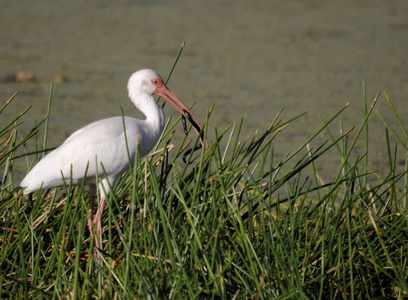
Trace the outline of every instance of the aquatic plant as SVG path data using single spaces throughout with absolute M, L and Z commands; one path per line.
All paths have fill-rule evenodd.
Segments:
M 172 144 L 174 127 L 181 126 L 180 119 L 168 121 L 160 143 L 145 159 L 137 158 L 133 167 L 118 180 L 109 198 L 103 220 L 103 248 L 97 250 L 100 258 L 95 260 L 93 242 L 88 237 L 86 222 L 88 215 L 89 193 L 83 185 L 73 187 L 68 180 L 65 187 L 35 192 L 26 200 L 13 176 L 13 163 L 25 150 L 28 170 L 44 151 L 38 145 L 39 131 L 46 118 L 23 137 L 19 136 L 19 125 L 25 112 L 18 115 L 0 130 L 0 165 L 4 171 L 1 186 L 0 219 L 0 286 L 2 298 L 82 298 L 132 299 L 149 297 L 153 299 L 176 298 L 268 299 L 398 297 L 407 296 L 408 219 L 407 214 L 407 132 L 389 97 L 385 95 L 403 136 L 384 119 L 384 141 L 388 150 L 387 161 L 390 168 L 382 178 L 368 167 L 368 121 L 379 98 L 380 92 L 369 106 L 364 94 L 366 110 L 360 125 L 334 134 L 328 125 L 340 119 L 348 105 L 342 107 L 312 135 L 282 159 L 277 160 L 274 155 L 275 141 L 300 115 L 286 121 L 281 120 L 281 109 L 266 130 L 245 138 L 241 137 L 242 121 L 223 130 L 210 129 L 212 108 L 208 111 L 204 134 L 212 130 L 215 137 L 209 145 L 187 156 L 188 164 L 183 163 L 182 157 L 187 147 L 187 136 L 177 145 Z M 316 162 L 324 159 L 329 149 L 336 150 L 341 162 L 329 181 L 321 177 L 314 166 Z M 354 156 L 355 144 L 360 139 L 364 140 L 365 152 Z M 318 147 L 309 147 L 321 135 L 329 138 Z M 35 143 L 37 150 L 28 154 L 25 145 Z M 0 111 L 1 115 L 13 99 L 13 95 Z M 398 163 L 405 160 L 405 169 L 399 170 Z M 390 134 L 397 140 L 394 146 L 390 141 Z M 199 138 L 193 138 L 192 145 L 199 143 Z M 350 132 L 355 133 L 350 142 Z

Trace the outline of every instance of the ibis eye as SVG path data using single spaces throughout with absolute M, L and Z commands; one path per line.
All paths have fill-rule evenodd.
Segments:
M 159 82 L 159 80 L 157 79 L 153 79 L 152 82 L 153 84 L 157 85 Z

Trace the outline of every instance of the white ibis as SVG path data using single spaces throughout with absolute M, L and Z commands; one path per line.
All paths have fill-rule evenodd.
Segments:
M 86 172 L 85 182 L 90 188 L 90 208 L 88 222 L 88 227 L 92 238 L 93 228 L 95 224 L 95 247 L 101 247 L 101 219 L 106 201 L 111 188 L 122 173 L 129 169 L 129 154 L 133 165 L 137 146 L 141 157 L 149 153 L 158 141 L 164 128 L 165 122 L 164 113 L 153 98 L 153 94 L 161 96 L 176 108 L 185 118 L 191 122 L 198 133 L 201 129 L 199 122 L 184 103 L 167 87 L 158 73 L 150 69 L 143 69 L 132 74 L 128 82 L 128 89 L 129 97 L 136 107 L 145 115 L 146 119 L 142 120 L 129 117 L 113 117 L 94 122 L 76 131 L 60 146 L 44 157 L 26 176 L 20 184 L 26 194 L 33 192 L 41 188 L 46 189 L 53 187 L 63 186 L 65 180 L 74 184 L 82 184 Z M 94 217 L 94 199 L 96 195 L 96 185 L 98 185 L 100 200 L 99 207 Z M 100 182 L 95 182 L 98 176 Z M 96 250 L 95 257 L 99 257 Z

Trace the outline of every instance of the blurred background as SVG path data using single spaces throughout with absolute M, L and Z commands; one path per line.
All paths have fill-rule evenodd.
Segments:
M 0 100 L 3 104 L 17 89 L 21 93 L 0 117 L 3 124 L 31 104 L 32 108 L 24 117 L 20 130 L 23 135 L 46 115 L 51 80 L 55 83 L 49 133 L 48 147 L 58 146 L 75 130 L 93 121 L 120 114 L 121 105 L 128 116 L 143 117 L 128 99 L 126 87 L 130 74 L 141 68 L 153 68 L 166 78 L 182 43 L 186 45 L 168 86 L 188 105 L 196 102 L 193 111 L 199 120 L 204 120 L 209 106 L 215 105 L 209 124 L 209 135 L 214 137 L 214 127 L 221 131 L 228 125 L 244 120 L 242 140 L 257 130 L 264 131 L 281 108 L 285 108 L 280 118 L 284 121 L 304 112 L 309 113 L 291 124 L 275 141 L 275 154 L 281 157 L 297 148 L 320 127 L 319 115 L 326 121 L 347 102 L 351 105 L 341 116 L 345 130 L 360 125 L 364 116 L 363 101 L 363 81 L 367 86 L 367 97 L 370 104 L 379 90 L 386 91 L 397 108 L 402 120 L 408 120 L 408 1 L 384 1 L 380 0 L 344 1 L 207 1 L 154 0 L 128 1 L 36 1 L 21 0 L 3 2 L 0 23 Z M 386 167 L 385 152 L 384 125 L 375 112 L 370 120 L 370 167 L 379 170 Z M 339 165 L 333 166 L 339 155 L 333 151 L 333 159 L 328 155 L 325 163 L 317 163 L 318 169 L 328 180 Z M 382 94 L 376 109 L 392 123 L 396 123 Z M 165 116 L 177 116 L 176 110 L 166 105 Z M 331 127 L 334 133 L 340 134 L 340 117 Z M 176 134 L 181 139 L 183 132 L 181 123 Z M 327 139 L 323 135 L 315 146 Z

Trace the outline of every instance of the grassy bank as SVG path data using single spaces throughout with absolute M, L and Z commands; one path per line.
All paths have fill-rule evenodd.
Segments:
M 206 132 L 213 129 L 215 138 L 208 148 L 192 153 L 190 165 L 184 164 L 181 158 L 188 140 L 172 145 L 173 127 L 178 126 L 178 134 L 182 133 L 180 120 L 169 122 L 158 147 L 146 158 L 137 160 L 134 166 L 116 184 L 103 217 L 103 249 L 98 249 L 101 258 L 98 262 L 93 256 L 93 247 L 86 224 L 90 194 L 84 186 L 74 187 L 68 182 L 64 188 L 36 192 L 27 200 L 13 178 L 13 163 L 29 143 L 36 144 L 38 131 L 44 126 L 40 123 L 24 137 L 18 130 L 24 111 L 0 131 L 1 147 L 0 165 L 4 173 L 1 185 L 0 220 L 0 286 L 2 298 L 77 298 L 134 299 L 150 297 L 154 299 L 173 298 L 269 299 L 402 297 L 408 295 L 408 263 L 407 172 L 397 170 L 397 164 L 406 159 L 408 134 L 388 96 L 378 94 L 373 103 L 365 103 L 366 111 L 361 123 L 355 126 L 352 140 L 347 129 L 338 134 L 330 131 L 329 126 L 333 121 L 338 122 L 347 105 L 343 107 L 318 130 L 284 158 L 277 160 L 274 155 L 274 140 L 298 117 L 282 122 L 279 111 L 267 131 L 244 138 L 240 133 L 242 122 L 220 131 L 209 126 L 210 111 L 205 126 Z M 384 120 L 384 142 L 387 146 L 389 171 L 381 178 L 368 167 L 368 122 L 379 96 L 390 104 L 399 128 L 393 128 Z M 335 149 L 342 161 L 330 182 L 323 181 L 316 170 L 315 162 L 324 159 L 328 149 Z M 310 148 L 310 144 L 323 134 L 329 137 L 320 147 Z M 364 153 L 354 154 L 354 146 L 358 140 L 363 140 L 366 146 Z M 41 148 L 36 155 L 25 156 L 29 167 L 41 156 Z M 8 101 L 0 112 L 4 114 L 13 101 Z M 396 146 L 390 142 L 391 135 L 397 142 Z

